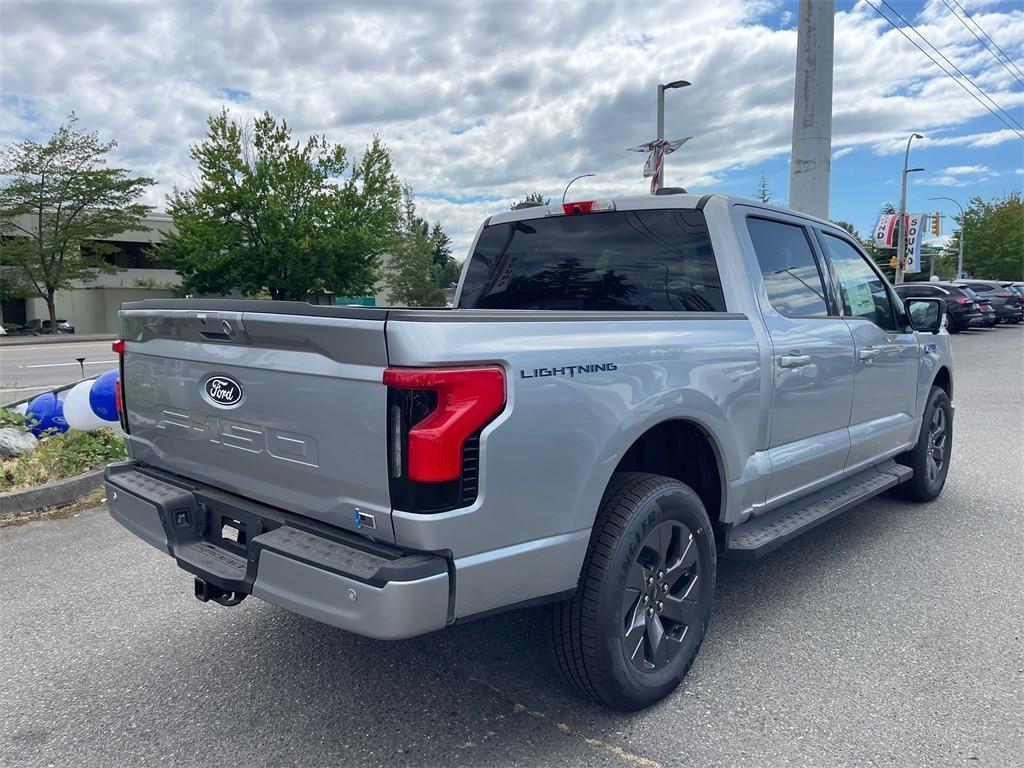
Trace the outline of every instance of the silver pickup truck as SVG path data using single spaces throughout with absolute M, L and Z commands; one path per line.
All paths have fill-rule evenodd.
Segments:
M 451 310 L 332 307 L 293 302 L 164 299 L 123 305 L 119 402 L 131 461 L 107 469 L 108 504 L 114 518 L 195 576 L 195 596 L 233 606 L 249 594 L 296 613 L 375 639 L 407 638 L 493 611 L 539 602 L 552 602 L 551 627 L 558 668 L 575 688 L 615 708 L 637 709 L 663 698 L 679 683 L 700 648 L 711 614 L 718 557 L 754 558 L 889 488 L 916 502 L 934 499 L 943 488 L 951 457 L 953 370 L 941 301 L 899 298 L 854 238 L 827 221 L 724 196 L 679 194 L 529 207 L 490 217 L 476 236 Z

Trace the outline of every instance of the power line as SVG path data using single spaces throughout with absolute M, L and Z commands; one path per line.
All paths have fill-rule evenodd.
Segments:
M 880 0 L 885 6 L 923 41 L 931 48 L 962 77 L 969 83 L 986 99 L 1001 112 L 1019 128 L 1024 132 L 1024 126 L 1006 110 L 1005 110 L 939 49 L 932 43 L 903 16 L 885 0 Z
M 950 72 L 943 67 L 928 51 L 923 48 L 898 25 L 890 19 L 876 6 L 869 0 L 863 0 L 895 29 L 930 59 L 933 63 L 985 109 L 998 119 L 1005 126 L 1021 138 L 1024 138 L 1024 134 L 1019 131 L 1001 115 L 989 106 Z
M 995 42 L 981 27 L 975 19 L 969 15 L 965 9 L 960 4 L 957 0 L 952 0 L 957 7 L 962 11 L 964 15 L 992 44 L 1005 58 L 1007 62 L 1017 70 L 1024 77 L 1024 72 L 1016 64 Z
M 986 49 L 996 60 L 1015 80 L 1019 85 L 1024 85 L 1024 81 L 1007 64 L 967 22 L 964 18 L 962 18 L 947 0 L 942 0 L 943 4 L 949 9 L 951 13 Z

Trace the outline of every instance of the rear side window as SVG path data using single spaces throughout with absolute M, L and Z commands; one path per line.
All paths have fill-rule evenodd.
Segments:
M 726 311 L 723 291 L 703 212 L 694 210 L 648 210 L 557 216 L 488 226 L 482 231 L 465 277 L 459 306 L 465 308 L 571 310 Z
M 770 303 L 780 313 L 789 317 L 825 317 L 829 314 L 823 282 L 804 227 L 778 221 L 748 217 L 747 224 Z

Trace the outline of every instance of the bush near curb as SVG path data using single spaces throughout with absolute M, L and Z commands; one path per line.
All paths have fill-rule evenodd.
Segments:
M 0 492 L 22 489 L 78 475 L 88 471 L 101 468 L 111 462 L 124 460 L 126 456 L 123 437 L 112 430 L 102 429 L 95 432 L 70 431 L 63 433 L 49 433 L 41 436 L 38 446 L 33 452 L 3 461 L 0 476 Z M 0 426 L 23 426 L 23 417 L 8 411 L 0 411 Z

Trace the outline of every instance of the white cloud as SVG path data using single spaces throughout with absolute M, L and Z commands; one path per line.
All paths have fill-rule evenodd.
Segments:
M 988 173 L 991 171 L 988 167 L 981 165 L 966 165 L 964 166 L 952 166 L 945 168 L 943 172 L 950 175 L 973 175 L 983 173 Z
M 554 7 L 543 3 L 490 4 L 460 0 L 433 3 L 391 2 L 220 4 L 188 3 L 87 4 L 54 0 L 3 0 L 4 39 L 0 73 L 0 141 L 47 134 L 73 109 L 83 125 L 120 141 L 117 162 L 160 180 L 151 200 L 159 204 L 173 184 L 188 184 L 192 167 L 187 147 L 203 137 L 206 116 L 225 104 L 241 116 L 268 110 L 285 117 L 300 137 L 317 131 L 357 152 L 379 133 L 392 148 L 397 171 L 416 190 L 423 215 L 443 221 L 458 249 L 466 249 L 480 221 L 532 190 L 557 199 L 569 177 L 592 170 L 599 176 L 576 183 L 574 193 L 598 196 L 645 193 L 641 156 L 624 150 L 653 137 L 655 84 L 683 76 L 695 85 L 666 94 L 668 136 L 695 138 L 667 161 L 667 182 L 708 190 L 735 172 L 789 154 L 796 30 L 774 27 L 780 17 L 778 2 L 670 2 L 629 6 L 609 0 Z M 947 79 L 864 2 L 837 14 L 833 138 L 837 160 L 862 147 L 883 155 L 903 151 L 910 128 L 928 135 L 922 146 L 992 147 L 1017 138 Z M 1024 106 L 1024 92 L 938 0 L 928 0 L 913 22 L 1009 111 Z M 979 20 L 1009 54 L 1019 56 L 1024 38 L 1024 10 L 986 8 Z M 968 121 L 981 117 L 993 128 L 956 136 Z M 958 178 L 948 168 L 939 184 Z

